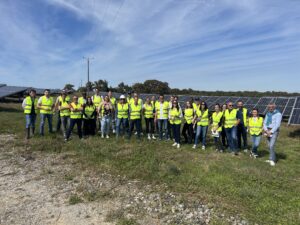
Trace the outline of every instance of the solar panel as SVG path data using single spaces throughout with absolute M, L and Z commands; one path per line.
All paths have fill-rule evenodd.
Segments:
M 299 125 L 300 125 L 300 97 L 297 97 L 294 102 L 294 108 L 292 109 L 291 116 L 290 116 L 288 124 Z
M 0 84 L 0 87 L 6 86 L 6 84 Z
M 28 87 L 24 87 L 10 86 L 3 86 L 1 87 L 0 88 L 0 98 L 8 97 L 9 96 L 24 92 L 25 91 L 29 88 Z

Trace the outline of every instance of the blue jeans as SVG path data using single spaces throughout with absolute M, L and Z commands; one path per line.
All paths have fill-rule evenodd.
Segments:
M 82 119 L 74 119 L 70 118 L 70 124 L 69 129 L 68 129 L 66 138 L 69 139 L 70 136 L 73 129 L 76 124 L 77 126 L 77 132 L 80 139 L 82 138 Z
M 258 147 L 260 143 L 261 139 L 261 135 L 251 135 L 252 143 L 252 153 L 257 155 L 258 153 Z
M 196 130 L 195 145 L 197 145 L 199 141 L 200 135 L 202 139 L 202 145 L 205 146 L 206 146 L 206 136 L 207 134 L 208 126 L 202 126 L 198 125 Z
M 48 122 L 49 132 L 52 133 L 52 116 L 54 115 L 50 114 L 39 114 L 41 115 L 40 130 L 40 134 L 43 135 L 44 135 L 44 126 L 46 118 L 47 118 Z
M 172 124 L 173 135 L 176 143 L 179 144 L 180 144 L 180 132 L 181 124 Z
M 275 162 L 276 160 L 275 145 L 277 138 L 279 134 L 279 132 L 274 132 L 276 133 L 273 133 L 272 137 L 268 137 L 267 140 L 268 145 L 270 153 L 270 155 L 269 159 Z
M 141 129 L 141 119 L 134 119 L 130 120 L 130 125 L 129 134 L 129 138 L 130 138 L 134 129 L 134 125 L 135 126 L 137 133 L 137 138 L 140 139 Z
M 163 134 L 165 131 L 165 136 L 167 140 L 169 138 L 168 127 L 168 120 L 166 119 L 158 119 L 157 121 L 158 125 L 159 137 L 161 141 L 163 138 Z
M 31 128 L 29 127 L 35 128 L 36 114 L 27 114 L 25 115 L 26 123 L 26 128 Z
M 108 135 L 109 133 L 111 121 L 111 117 L 110 115 L 106 115 L 102 117 L 101 122 L 101 130 L 103 135 Z
M 234 126 L 230 128 L 225 128 L 226 135 L 229 147 L 232 153 L 233 152 L 237 152 L 237 128 L 238 127 Z
M 60 116 L 61 124 L 61 129 L 64 136 L 66 139 L 67 133 L 67 132 L 70 122 L 70 117 L 68 116 L 62 116 L 61 118 Z
M 121 128 L 121 124 L 122 126 L 122 131 L 128 134 L 129 130 L 128 127 L 129 125 L 128 118 L 117 118 L 116 121 L 116 136 L 117 138 L 120 134 Z

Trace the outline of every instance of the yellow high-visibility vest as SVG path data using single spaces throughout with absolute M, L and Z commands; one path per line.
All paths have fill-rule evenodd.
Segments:
M 227 110 L 226 108 L 224 118 L 225 118 L 224 127 L 227 128 L 231 128 L 236 125 L 237 120 L 236 115 L 237 117 L 237 111 L 236 109 L 232 109 L 230 113 L 228 108 Z
M 184 117 L 187 124 L 191 124 L 193 120 L 194 110 L 193 108 L 188 108 L 184 110 Z
M 261 117 L 257 117 L 255 121 L 253 117 L 250 117 L 249 120 L 249 127 L 250 135 L 261 135 L 263 126 L 263 118 Z
M 40 97 L 42 98 L 41 105 L 43 108 L 44 109 L 40 109 L 40 113 L 43 114 L 52 114 L 53 98 L 51 97 L 48 98 L 45 96 Z
M 91 116 L 95 110 L 97 108 L 93 105 L 86 105 L 84 111 L 86 115 L 83 114 L 83 118 L 85 119 L 94 119 L 95 117 L 95 116 L 94 114 L 92 118 L 91 117 Z
M 24 108 L 24 112 L 25 114 L 29 114 L 31 113 L 32 105 L 33 103 L 34 105 L 34 109 L 36 115 L 38 112 L 37 106 L 38 102 L 38 99 L 36 98 L 34 98 L 34 102 L 32 102 L 32 100 L 30 96 L 28 96 L 25 98 L 25 102 L 26 104 Z
M 207 126 L 209 125 L 208 110 L 207 108 L 203 113 L 200 109 L 197 110 L 201 112 L 201 117 L 202 115 L 201 120 L 196 124 L 202 126 Z
M 220 131 L 218 132 L 222 131 L 222 125 L 219 126 L 219 122 L 220 123 L 223 116 L 223 112 L 218 112 L 218 115 L 215 111 L 212 115 L 212 122 L 213 122 L 212 124 L 213 128 L 217 128 L 218 127 L 217 131 Z
M 179 110 L 176 108 L 172 108 L 174 109 L 170 109 L 170 124 L 177 124 L 175 125 L 181 124 L 181 120 L 180 115 L 181 117 L 181 112 L 180 108 Z
M 151 104 L 149 104 L 145 103 L 144 106 L 145 111 L 144 114 L 145 114 L 145 118 L 154 118 L 153 112 L 154 110 L 154 106 Z
M 75 111 L 77 112 L 71 111 L 70 116 L 71 119 L 81 119 L 82 117 L 82 111 Z M 73 103 L 71 103 L 71 105 L 73 109 L 77 109 L 81 108 L 81 106 L 78 102 L 76 105 L 73 101 Z
M 156 102 L 155 104 L 155 108 L 157 115 L 158 113 L 157 117 L 158 119 L 162 118 L 163 119 L 168 119 L 168 118 L 169 102 L 165 101 L 162 104 L 162 109 L 163 111 L 161 115 L 161 104 L 160 102 Z
M 66 116 L 70 116 L 70 109 L 66 108 L 68 109 L 60 109 L 60 116 L 62 117 Z M 61 101 L 61 107 L 68 107 L 69 105 L 70 104 L 66 101 Z
M 99 107 L 100 103 L 101 105 L 102 99 L 100 95 L 94 95 L 93 98 L 93 105 L 94 103 L 95 107 Z
M 136 105 L 134 103 L 130 105 L 130 117 L 131 121 L 133 119 L 141 119 L 141 112 L 142 108 L 140 104 Z
M 128 111 L 129 107 L 128 103 L 124 103 L 123 105 L 119 103 L 117 105 L 117 110 L 118 110 L 117 114 L 117 118 L 121 119 L 122 118 L 128 118 Z
M 79 97 L 78 102 L 82 107 L 84 104 L 86 104 L 86 99 L 82 98 L 84 97 Z

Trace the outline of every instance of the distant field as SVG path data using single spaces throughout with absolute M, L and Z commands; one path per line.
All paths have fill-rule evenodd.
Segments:
M 208 137 L 208 147 L 206 151 L 199 150 L 192 150 L 192 145 L 183 145 L 180 150 L 171 147 L 172 142 L 164 142 L 143 140 L 138 142 L 133 136 L 131 141 L 121 139 L 117 141 L 113 138 L 105 141 L 98 136 L 80 142 L 75 134 L 70 142 L 64 143 L 60 133 L 49 135 L 46 128 L 46 137 L 41 137 L 37 135 L 27 144 L 35 151 L 52 152 L 59 154 L 66 151 L 73 152 L 82 160 L 82 164 L 92 168 L 108 171 L 113 174 L 121 174 L 133 179 L 138 179 L 150 184 L 167 184 L 169 190 L 180 193 L 190 199 L 200 199 L 219 210 L 224 211 L 229 215 L 234 215 L 238 214 L 252 223 L 265 224 L 300 224 L 300 132 L 299 127 L 289 127 L 284 123 L 277 143 L 277 154 L 280 162 L 273 168 L 263 161 L 269 158 L 264 138 L 259 150 L 261 157 L 257 159 L 250 158 L 248 154 L 242 153 L 236 157 L 223 153 L 215 153 L 211 137 Z M 24 139 L 24 128 L 25 120 L 19 104 L 0 103 L 0 133 L 17 133 L 19 146 L 26 146 Z M 39 119 L 36 124 L 38 132 Z M 215 224 L 220 224 L 220 221 L 215 221 Z

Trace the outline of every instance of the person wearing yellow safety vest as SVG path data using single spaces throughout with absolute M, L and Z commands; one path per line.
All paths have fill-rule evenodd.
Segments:
M 224 113 L 223 115 L 224 121 L 224 126 L 229 147 L 232 154 L 237 155 L 238 155 L 237 148 L 237 126 L 239 122 L 239 120 L 237 117 L 237 110 L 233 108 L 233 104 L 232 102 L 228 102 L 227 104 L 227 108 Z
M 113 96 L 112 91 L 109 90 L 108 92 L 108 96 L 113 109 L 112 110 L 111 120 L 111 124 L 113 135 L 116 131 L 116 113 L 115 115 L 117 100 L 116 102 L 116 98 Z
M 214 108 L 215 112 L 212 115 L 211 119 L 212 131 L 212 135 L 214 139 L 215 147 L 217 152 L 223 152 L 224 149 L 223 148 L 221 140 L 221 135 L 223 123 L 223 113 L 219 104 L 217 103 Z
M 242 150 L 242 146 L 241 139 L 243 139 L 243 148 L 246 153 L 248 151 L 247 136 L 247 132 L 248 118 L 249 114 L 247 109 L 244 106 L 242 101 L 238 101 L 237 104 L 237 117 L 240 121 L 238 125 L 237 126 L 237 132 L 238 148 Z
M 77 132 L 80 139 L 82 139 L 82 113 L 83 109 L 82 105 L 78 102 L 78 96 L 74 95 L 76 96 L 73 96 L 73 101 L 70 105 L 70 124 L 69 128 L 67 132 L 67 137 L 66 135 L 65 141 L 68 141 L 70 137 L 72 131 L 75 125 L 77 125 Z
M 146 128 L 146 132 L 148 136 L 148 140 L 155 139 L 156 139 L 154 133 L 154 113 L 155 111 L 154 106 L 151 102 L 149 97 L 147 97 L 146 100 L 145 104 L 143 106 L 143 113 L 145 120 Z
M 117 138 L 120 136 L 121 126 L 122 124 L 122 130 L 128 134 L 128 128 L 129 124 L 128 120 L 129 112 L 129 106 L 124 95 L 121 95 L 120 98 L 119 102 L 117 103 L 116 112 L 117 117 L 116 124 L 116 136 Z
M 134 99 L 133 103 L 130 104 L 130 123 L 129 134 L 129 138 L 130 138 L 135 126 L 135 128 L 137 132 L 137 138 L 140 139 L 141 133 L 141 122 L 142 106 L 143 105 L 139 104 L 139 100 L 138 96 L 135 96 Z
M 23 100 L 22 107 L 23 107 L 26 121 L 26 139 L 29 139 L 30 137 L 30 126 L 32 130 L 32 132 L 33 136 L 34 135 L 35 129 L 35 123 L 38 110 L 37 107 L 38 101 L 36 97 L 36 90 L 32 89 L 29 92 L 29 96 L 28 96 Z
M 69 107 L 70 102 L 70 98 L 68 97 L 66 92 L 63 92 L 60 97 L 58 108 L 59 111 L 58 111 L 60 115 L 59 114 L 59 118 L 61 121 L 61 128 L 64 138 L 66 138 L 68 126 L 70 122 L 70 105 Z
M 94 105 L 91 97 L 87 97 L 87 101 L 85 105 L 83 107 L 83 136 L 86 137 L 90 135 L 94 136 L 95 135 L 96 125 L 96 120 L 95 122 L 96 114 L 96 109 L 95 105 Z
M 194 118 L 194 123 L 197 122 L 197 126 L 195 140 L 193 147 L 195 150 L 198 144 L 200 136 L 201 137 L 202 145 L 202 150 L 205 150 L 206 146 L 206 139 L 209 122 L 209 111 L 206 102 L 202 101 L 201 104 L 200 109 L 197 109 L 196 114 Z
M 168 133 L 168 140 L 172 138 L 174 139 L 174 134 L 171 133 L 173 133 L 172 130 L 172 126 L 169 120 L 168 121 L 167 127 Z M 169 99 L 169 112 L 172 107 L 172 104 L 175 98 L 174 94 L 173 96 L 172 94 Z
M 78 98 L 78 102 L 81 106 L 82 107 L 86 104 L 87 98 L 87 93 L 86 92 L 82 92 L 82 96 Z
M 68 95 L 66 90 L 62 90 L 60 95 L 56 98 L 55 107 L 55 108 L 57 112 L 57 119 L 56 130 L 58 133 L 61 128 L 61 124 L 62 122 L 60 116 L 60 112 L 59 107 L 61 103 L 62 99 L 62 95 L 65 94 L 65 101 L 70 102 L 70 96 Z
M 164 100 L 164 96 L 160 94 L 159 99 L 155 104 L 155 122 L 159 123 L 158 124 L 158 127 L 159 137 L 161 141 L 163 138 L 163 133 L 165 133 L 165 138 L 169 140 L 168 125 L 169 105 L 169 102 Z
M 222 125 L 221 137 L 223 149 L 229 148 L 228 147 L 228 141 L 226 135 L 224 124 L 223 122 Z M 224 118 L 224 114 L 227 108 L 227 104 L 223 104 L 222 106 L 222 110 L 223 116 Z
M 260 143 L 263 130 L 263 118 L 259 116 L 258 111 L 259 110 L 255 108 L 253 109 L 252 110 L 252 115 L 253 116 L 249 117 L 248 124 L 248 131 L 250 134 L 252 141 L 252 150 L 250 156 L 256 158 L 258 157 L 258 147 Z
M 189 143 L 190 144 L 192 143 L 193 135 L 193 126 L 194 110 L 191 101 L 187 101 L 186 104 L 184 111 L 184 118 L 185 122 L 182 131 L 182 135 L 183 135 L 185 139 L 185 143 Z
M 169 112 L 169 120 L 172 128 L 175 141 L 173 145 L 171 146 L 177 146 L 175 147 L 180 148 L 180 132 L 182 116 L 182 111 L 177 100 L 175 100 L 172 102 L 172 106 Z
M 193 102 L 193 107 L 195 113 L 198 109 L 200 109 L 201 102 L 199 98 L 195 98 L 195 102 Z
M 157 101 L 156 97 L 154 94 L 151 98 L 151 103 L 154 107 L 154 112 L 155 110 L 155 105 Z M 158 125 L 157 121 L 154 120 L 154 132 L 157 133 L 158 133 Z M 154 116 L 155 118 L 155 113 Z
M 41 119 L 40 126 L 40 135 L 44 136 L 44 126 L 46 118 L 48 120 L 49 132 L 51 133 L 53 132 L 52 127 L 52 119 L 54 107 L 54 103 L 53 99 L 50 95 L 50 90 L 48 89 L 47 88 L 44 92 L 44 96 L 40 97 L 38 101 L 38 107 L 40 110 Z
M 97 129 L 100 134 L 101 130 L 101 118 L 100 118 L 98 109 L 102 101 L 102 95 L 101 97 L 100 92 L 98 88 L 95 88 L 94 92 L 95 92 L 93 96 L 92 95 L 92 99 L 93 103 L 97 110 L 97 115 L 95 117 L 95 122 L 98 126 L 98 129 Z M 98 123 L 97 121 L 98 119 Z
M 101 118 L 101 129 L 102 133 L 101 137 L 104 138 L 106 135 L 106 138 L 109 138 L 109 134 L 110 126 L 113 114 L 113 107 L 110 101 L 110 99 L 108 95 L 106 95 L 103 100 L 99 107 L 99 114 Z

